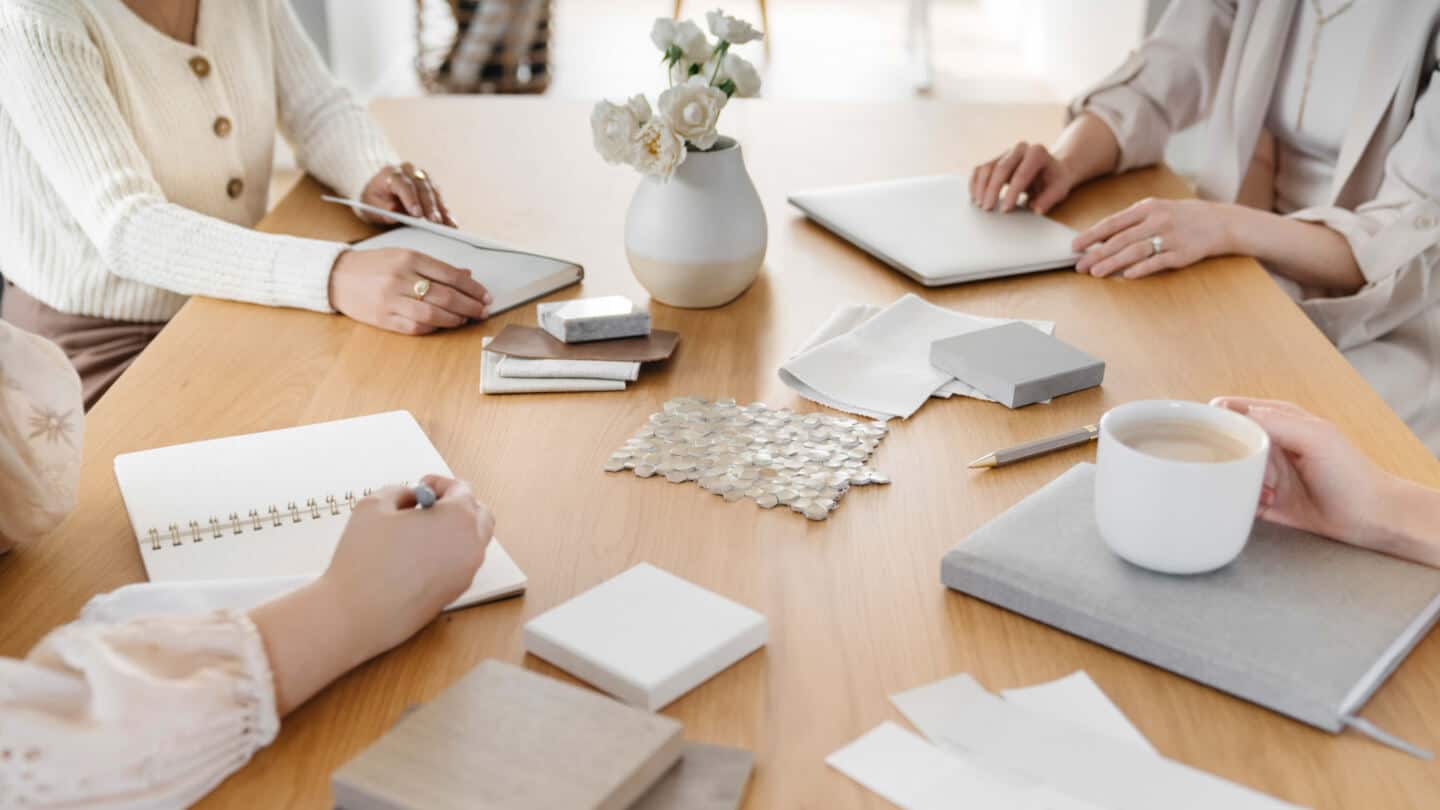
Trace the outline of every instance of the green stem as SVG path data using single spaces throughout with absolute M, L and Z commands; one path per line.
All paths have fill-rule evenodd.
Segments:
M 723 58 L 727 51 L 730 45 L 729 41 L 721 40 L 717 46 L 715 52 L 716 65 L 709 83 L 709 86 L 713 87 L 723 62 Z

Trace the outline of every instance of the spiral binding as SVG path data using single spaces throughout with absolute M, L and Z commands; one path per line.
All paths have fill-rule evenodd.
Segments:
M 261 532 L 269 525 L 272 529 L 319 519 L 347 514 L 354 509 L 359 499 L 353 491 L 347 491 L 342 500 L 331 493 L 320 500 L 308 497 L 302 507 L 297 501 L 288 501 L 283 510 L 272 503 L 263 514 L 259 509 L 250 509 L 243 518 L 239 512 L 230 512 L 225 520 L 213 515 L 203 524 L 197 520 L 189 520 L 184 527 L 177 523 L 169 523 L 167 529 L 149 528 L 147 536 L 151 551 L 159 551 L 167 546 L 180 547 L 188 541 L 193 544 L 223 539 L 226 535 L 235 536 Z M 360 498 L 369 497 L 374 490 L 368 487 L 363 489 Z M 408 481 L 401 484 L 407 487 L 411 485 Z

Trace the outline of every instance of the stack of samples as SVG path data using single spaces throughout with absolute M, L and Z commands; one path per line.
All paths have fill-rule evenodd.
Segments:
M 536 308 L 540 328 L 508 325 L 496 337 L 483 339 L 481 391 L 487 394 L 606 391 L 622 391 L 638 378 L 642 363 L 665 360 L 672 354 L 679 337 L 675 332 L 651 329 L 649 314 L 621 295 L 541 304 Z

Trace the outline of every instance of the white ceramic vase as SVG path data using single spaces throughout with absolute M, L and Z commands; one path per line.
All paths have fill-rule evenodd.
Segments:
M 767 225 L 761 201 L 746 170 L 738 142 L 723 136 L 710 151 L 691 150 L 668 182 L 645 176 L 635 194 L 627 212 L 625 238 L 627 255 L 632 271 L 654 300 L 677 308 L 704 308 L 720 306 L 735 299 L 753 284 L 763 264 L 767 243 Z

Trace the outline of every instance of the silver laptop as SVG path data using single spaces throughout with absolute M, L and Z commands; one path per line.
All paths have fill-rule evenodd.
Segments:
M 1070 247 L 1076 231 L 1023 209 L 1005 213 L 985 212 L 971 205 L 967 176 L 940 175 L 826 189 L 793 194 L 788 200 L 812 220 L 925 286 L 939 286 L 1074 266 L 1077 256 Z

